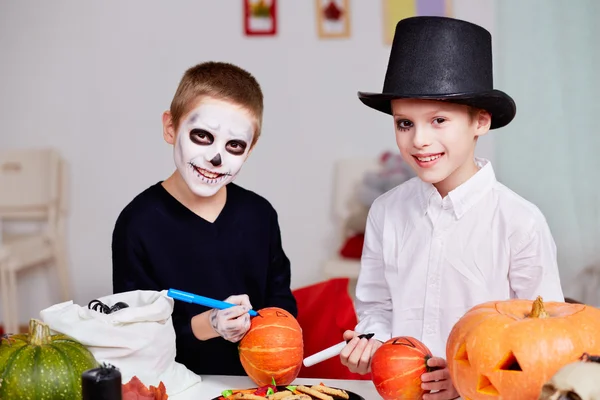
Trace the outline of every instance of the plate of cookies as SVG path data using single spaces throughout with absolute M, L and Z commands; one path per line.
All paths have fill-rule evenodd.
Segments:
M 250 389 L 236 390 L 232 389 L 223 391 L 221 396 L 217 397 L 211 400 L 341 400 L 365 400 L 362 396 L 339 388 L 330 387 L 321 383 L 317 385 L 301 385 L 279 386 L 270 385 L 262 387 Z

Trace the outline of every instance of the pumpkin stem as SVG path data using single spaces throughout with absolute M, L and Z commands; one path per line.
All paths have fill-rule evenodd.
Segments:
M 530 318 L 547 318 L 551 316 L 546 312 L 544 305 L 543 300 L 541 296 L 538 296 L 534 302 L 533 301 L 532 310 L 530 316 Z
M 41 321 L 36 319 L 31 319 L 29 325 L 29 344 L 37 346 L 48 344 L 51 342 L 51 335 L 49 326 Z

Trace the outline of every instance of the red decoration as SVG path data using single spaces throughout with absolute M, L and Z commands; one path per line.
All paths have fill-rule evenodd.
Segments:
M 413 337 L 395 337 L 384 343 L 375 353 L 371 361 L 372 379 L 378 392 L 384 400 L 409 399 L 421 399 L 423 394 L 430 392 L 421 388 L 421 375 L 431 370 L 427 365 L 427 360 L 433 356 L 428 348 L 422 343 Z
M 136 376 L 135 376 L 126 384 L 122 385 L 122 392 L 123 400 L 167 400 L 168 397 L 164 383 L 160 381 L 158 388 L 153 386 L 147 387 Z
M 293 382 L 296 378 L 301 368 L 303 359 L 303 345 L 302 330 L 297 320 L 288 312 L 280 308 L 272 307 L 259 310 L 260 315 L 252 318 L 251 327 L 239 344 L 240 359 L 244 369 L 252 381 L 260 387 L 271 384 L 274 378 L 276 385 L 286 386 Z
M 245 34 L 249 36 L 265 35 L 275 35 L 277 31 L 277 0 L 244 0 L 244 26 Z
M 315 0 L 316 4 L 316 14 L 318 35 L 322 38 L 346 38 L 350 36 L 350 0 Z
M 339 8 L 334 0 L 330 0 L 329 4 L 325 7 L 323 11 L 325 19 L 329 20 L 336 21 L 340 20 L 343 12 L 344 11 Z
M 344 243 L 340 251 L 340 255 L 345 258 L 354 259 L 361 259 L 364 242 L 364 234 L 360 233 L 352 236 L 347 239 Z
M 349 278 L 335 278 L 297 289 L 293 293 L 298 305 L 298 321 L 302 327 L 304 343 L 304 352 L 307 357 L 343 341 L 343 331 L 354 329 L 358 323 L 353 301 L 349 293 Z M 298 376 L 300 378 L 339 379 L 371 380 L 370 374 L 362 375 L 350 372 L 348 368 L 341 363 L 339 355 L 309 367 L 303 366 Z

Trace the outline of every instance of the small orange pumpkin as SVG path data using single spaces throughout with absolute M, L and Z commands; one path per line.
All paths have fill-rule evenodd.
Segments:
M 386 400 L 416 400 L 421 399 L 423 394 L 430 392 L 421 388 L 421 375 L 432 370 L 427 366 L 427 362 L 432 356 L 430 350 L 420 341 L 412 337 L 395 337 L 385 342 L 374 354 L 371 362 L 372 380 L 380 396 Z
M 302 365 L 303 357 L 303 340 L 301 327 L 293 315 L 281 308 L 272 307 L 259 310 L 259 316 L 253 317 L 251 321 L 251 327 L 239 344 L 239 352 L 242 365 L 248 375 L 259 387 L 269 385 L 274 380 L 277 385 L 285 386 L 293 382 L 299 373 Z
M 545 303 L 539 296 L 535 301 L 527 300 L 511 300 L 485 303 L 472 308 L 455 324 L 449 336 L 446 351 L 448 366 L 453 383 L 461 396 L 473 400 L 509 399 L 514 400 L 537 400 L 543 385 L 563 366 L 578 360 L 582 353 L 600 354 L 600 309 L 585 305 L 556 302 Z

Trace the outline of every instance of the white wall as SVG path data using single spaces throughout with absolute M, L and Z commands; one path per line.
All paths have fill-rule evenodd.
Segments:
M 184 69 L 206 60 L 221 60 L 236 63 L 252 72 L 261 83 L 265 94 L 264 134 L 236 182 L 267 197 L 279 212 L 285 250 L 293 263 L 293 288 L 319 281 L 323 261 L 336 251 L 329 212 L 333 166 L 339 157 L 376 156 L 382 151 L 395 148 L 391 119 L 362 105 L 355 96 L 358 90 L 378 91 L 382 86 L 390 47 L 383 45 L 381 1 L 352 0 L 352 38 L 324 41 L 317 39 L 313 1 L 280 0 L 278 37 L 246 39 L 242 33 L 241 2 L 204 0 L 99 2 L 26 0 L 0 2 L 0 120 L 2 124 L 0 148 L 54 146 L 70 161 L 72 186 L 69 231 L 71 274 L 75 288 L 74 299 L 79 305 L 111 292 L 111 232 L 119 211 L 140 191 L 166 177 L 174 170 L 170 148 L 162 139 L 160 115 L 168 106 Z M 19 287 L 23 322 L 59 300 L 50 289 L 54 283 L 42 269 L 22 274 Z M 493 0 L 454 0 L 455 16 L 482 24 L 493 32 Z M 493 134 L 481 141 L 479 155 L 493 158 Z

